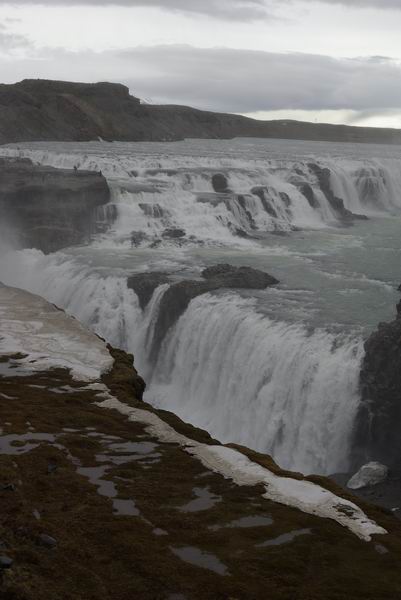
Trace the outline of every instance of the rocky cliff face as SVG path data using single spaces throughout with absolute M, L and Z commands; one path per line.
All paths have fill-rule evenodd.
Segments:
M 397 316 L 395 320 L 389 323 L 381 323 L 376 331 L 370 336 L 365 345 L 366 353 L 363 364 L 360 377 L 362 401 L 357 421 L 355 436 L 355 447 L 356 463 L 362 464 L 368 460 L 376 460 L 383 463 L 392 468 L 397 470 L 401 468 L 401 320 L 401 302 L 397 307 Z
M 156 140 L 171 140 L 187 138 L 215 138 L 256 137 L 335 141 L 346 142 L 401 143 L 401 131 L 394 129 L 368 128 L 306 123 L 286 120 L 264 122 L 236 115 L 215 113 L 182 106 L 156 106 L 142 105 L 138 99 L 130 95 L 128 88 L 120 84 L 100 83 L 92 84 L 37 80 L 25 80 L 13 85 L 0 85 L 0 143 L 28 141 L 86 141 L 99 139 L 125 141 Z
M 96 228 L 96 209 L 109 201 L 110 193 L 106 180 L 98 173 L 82 171 L 56 169 L 44 166 L 36 166 L 28 159 L 0 159 L 0 221 L 5 230 L 11 230 L 19 247 L 35 247 L 47 253 L 70 245 L 85 243 Z

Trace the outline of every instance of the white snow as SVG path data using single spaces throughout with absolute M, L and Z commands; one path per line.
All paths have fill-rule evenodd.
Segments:
M 306 513 L 334 520 L 348 529 L 362 540 L 370 541 L 373 534 L 386 534 L 387 531 L 368 518 L 358 506 L 309 481 L 277 476 L 266 468 L 252 461 L 239 451 L 221 445 L 208 445 L 194 441 L 179 433 L 153 413 L 145 410 L 136 409 L 122 403 L 107 392 L 107 388 L 103 388 L 103 394 L 106 399 L 98 405 L 104 408 L 117 410 L 131 420 L 145 424 L 149 433 L 163 442 L 180 444 L 187 452 L 200 460 L 205 467 L 233 480 L 237 485 L 247 485 L 251 486 L 261 484 L 265 486 L 264 498 L 299 509 Z
M 385 481 L 388 475 L 388 467 L 380 463 L 376 462 L 370 462 L 362 467 L 347 483 L 347 487 L 351 489 L 359 489 L 368 486 L 373 486 Z
M 41 371 L 59 367 L 69 369 L 73 377 L 78 380 L 89 381 L 98 380 L 101 374 L 110 370 L 113 364 L 113 360 L 104 342 L 74 319 L 40 297 L 16 288 L 6 287 L 0 283 L 0 355 L 10 355 L 19 353 L 27 356 L 18 361 L 18 366 L 27 371 Z

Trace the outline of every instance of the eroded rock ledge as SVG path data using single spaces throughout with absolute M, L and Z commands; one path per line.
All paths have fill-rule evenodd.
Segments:
M 262 290 L 280 283 L 276 278 L 263 271 L 249 267 L 237 267 L 227 264 L 220 264 L 204 269 L 201 274 L 202 279 L 196 280 L 185 280 L 177 282 L 173 282 L 167 273 L 155 272 L 135 274 L 129 277 L 127 283 L 128 287 L 134 290 L 138 297 L 142 310 L 146 307 L 152 296 L 155 289 L 161 285 L 170 283 L 170 287 L 166 290 L 161 301 L 153 342 L 153 357 L 155 357 L 161 342 L 170 328 L 186 310 L 191 300 L 203 294 L 221 289 L 257 289 Z
M 0 223 L 5 226 L 0 235 L 13 235 L 16 245 L 23 248 L 33 247 L 48 253 L 68 246 L 86 243 L 96 230 L 97 209 L 109 202 L 110 194 L 107 182 L 101 174 L 87 171 L 56 169 L 51 167 L 35 165 L 27 159 L 0 158 Z
M 355 432 L 355 454 L 358 466 L 372 460 L 378 461 L 399 472 L 401 471 L 401 322 L 401 302 L 397 307 L 397 315 L 395 320 L 389 323 L 381 323 L 376 331 L 370 336 L 365 345 L 366 352 L 363 363 L 360 376 L 360 383 L 362 399 Z

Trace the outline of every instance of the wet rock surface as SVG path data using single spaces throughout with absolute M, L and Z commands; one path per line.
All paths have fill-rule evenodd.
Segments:
M 75 170 L 67 170 L 35 165 L 29 159 L 16 159 L 0 158 L 0 219 L 14 235 L 12 242 L 23 248 L 32 247 L 42 250 L 46 253 L 56 251 L 67 246 L 87 243 L 96 231 L 97 223 L 96 211 L 110 200 L 110 192 L 105 178 L 98 173 Z
M 278 280 L 264 271 L 259 270 L 249 267 L 237 267 L 227 264 L 221 264 L 216 266 L 208 267 L 202 271 L 202 277 L 208 281 L 212 281 L 222 287 L 258 289 L 265 289 L 269 286 L 280 284 Z
M 401 472 L 401 315 L 397 308 L 397 315 L 395 320 L 389 323 L 381 323 L 378 328 L 368 339 L 365 344 L 365 354 L 360 375 L 360 386 L 362 399 L 357 417 L 355 430 L 353 455 L 355 458 L 353 468 L 358 468 L 363 464 L 370 461 L 377 461 L 386 465 L 396 471 Z

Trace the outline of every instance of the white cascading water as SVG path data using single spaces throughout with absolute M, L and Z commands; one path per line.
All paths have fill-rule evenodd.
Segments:
M 127 288 L 125 277 L 101 277 L 60 253 L 46 257 L 41 252 L 32 250 L 7 255 L 0 263 L 1 278 L 4 283 L 21 287 L 42 295 L 75 316 L 115 346 L 134 352 L 137 366 L 148 382 L 148 398 L 156 404 L 173 411 L 181 417 L 206 430 L 222 441 L 234 441 L 273 455 L 280 465 L 307 473 L 329 473 L 346 470 L 352 426 L 358 403 L 358 378 L 363 349 L 361 339 L 345 339 L 322 330 L 308 331 L 302 326 L 273 321 L 258 312 L 254 301 L 241 298 L 235 294 L 205 295 L 196 298 L 166 337 L 160 350 L 157 364 L 152 366 L 148 361 L 161 298 L 168 285 L 160 286 L 143 313 L 135 293 Z
M 207 295 L 195 299 L 162 346 L 149 391 L 150 397 L 160 406 L 166 406 L 181 417 L 208 431 L 219 440 L 226 442 L 232 441 L 234 431 L 236 442 L 273 455 L 281 466 L 306 472 L 332 473 L 347 468 L 351 430 L 359 400 L 358 391 L 359 369 L 363 351 L 361 340 L 342 339 L 319 330 L 310 333 L 302 326 L 273 321 L 258 313 L 252 301 L 226 294 L 218 297 Z
M 167 230 L 176 228 L 184 230 L 186 244 L 228 245 L 248 246 L 254 243 L 252 239 L 273 231 L 288 232 L 296 228 L 319 229 L 338 224 L 339 218 L 323 191 L 311 164 L 330 169 L 332 191 L 344 201 L 345 208 L 357 214 L 401 213 L 401 176 L 398 159 L 368 159 L 362 160 L 333 158 L 317 159 L 313 156 L 305 158 L 252 158 L 249 154 L 241 157 L 176 155 L 172 154 L 149 154 L 129 150 L 130 144 L 100 144 L 84 145 L 88 153 L 77 152 L 77 144 L 68 152 L 69 145 L 56 144 L 53 150 L 44 149 L 42 144 L 24 147 L 6 147 L 1 149 L 0 155 L 26 157 L 38 163 L 61 168 L 74 168 L 100 171 L 107 177 L 112 193 L 112 203 L 117 209 L 117 217 L 110 232 L 96 240 L 97 246 L 106 248 L 131 244 L 132 232 L 145 234 L 137 245 L 145 246 L 168 243 L 162 234 Z M 228 192 L 215 194 L 212 184 L 212 175 L 220 172 L 227 178 Z M 309 186 L 314 198 L 308 200 L 305 186 Z M 104 212 L 111 214 L 110 208 Z
M 160 303 L 167 285 L 157 288 L 149 305 L 142 311 L 135 293 L 128 288 L 125 274 L 106 275 L 61 252 L 46 257 L 36 249 L 0 255 L 0 280 L 39 294 L 65 309 L 113 344 L 135 353 L 137 366 L 148 382 L 148 399 L 210 432 L 223 441 L 234 441 L 271 454 L 284 467 L 307 472 L 330 473 L 347 469 L 351 431 L 358 404 L 358 379 L 363 350 L 362 337 L 348 338 L 319 329 L 309 330 L 302 325 L 276 321 L 259 312 L 256 302 L 233 293 L 201 296 L 193 300 L 186 311 L 168 333 L 160 349 L 156 366 L 150 363 L 149 356 Z M 140 247 L 171 247 L 176 242 L 162 237 L 165 230 L 179 228 L 184 230 L 186 244 L 229 245 L 251 250 L 257 242 L 251 238 L 270 231 L 289 231 L 295 228 L 318 229 L 339 224 L 333 210 L 308 164 L 316 159 L 284 159 L 214 156 L 201 156 L 134 153 L 114 145 L 97 147 L 85 153 L 25 148 L 2 148 L 1 155 L 25 156 L 43 164 L 99 170 L 108 178 L 117 215 L 109 231 L 93 240 L 93 250 L 131 248 L 132 232 L 144 232 L 147 238 L 138 242 Z M 332 191 L 355 213 L 401 212 L 401 170 L 395 161 L 324 159 L 318 165 L 330 168 Z M 224 173 L 231 193 L 214 194 L 211 179 L 215 173 Z M 312 189 L 317 204 L 314 208 L 301 190 L 305 182 Z M 106 207 L 99 219 L 111 220 L 112 207 Z M 249 234 L 248 238 L 238 237 L 238 229 Z

